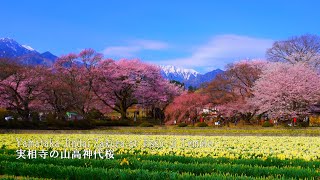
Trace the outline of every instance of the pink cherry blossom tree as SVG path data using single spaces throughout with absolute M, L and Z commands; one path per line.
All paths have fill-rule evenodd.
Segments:
M 204 107 L 206 105 L 210 103 L 209 101 L 209 97 L 203 94 L 194 92 L 189 92 L 191 93 L 185 93 L 175 98 L 171 104 L 167 106 L 166 111 L 165 109 L 166 120 L 166 124 L 173 124 L 174 121 L 179 122 L 183 122 L 187 120 L 189 118 L 193 119 L 197 118 L 197 117 L 199 113 Z
M 156 66 L 144 63 L 138 60 L 126 60 L 114 61 L 109 59 L 101 62 L 98 67 L 99 67 L 96 71 L 97 77 L 93 84 L 93 90 L 97 98 L 106 106 L 120 113 L 123 120 L 127 117 L 126 113 L 128 108 L 134 105 L 151 106 L 162 106 L 172 99 L 172 97 L 179 93 L 179 89 L 165 80 L 160 73 L 160 69 Z
M 39 98 L 43 93 L 42 89 L 43 79 L 42 73 L 43 67 L 19 67 L 13 71 L 8 77 L 0 81 L 0 107 L 4 107 L 16 111 L 19 115 L 19 116 L 25 120 L 29 120 L 30 114 L 33 111 L 38 110 L 39 106 Z
M 267 67 L 263 72 L 260 79 L 256 81 L 256 82 L 253 88 L 254 96 L 251 100 L 259 109 L 259 113 L 263 113 L 265 112 L 274 117 L 278 117 L 284 115 L 295 115 L 304 114 L 308 113 L 308 107 L 314 103 L 319 102 L 320 98 L 320 78 L 316 71 L 304 63 L 289 64 L 281 63 L 270 63 Z
M 85 116 L 93 108 L 105 111 L 115 110 L 120 113 L 122 118 L 126 118 L 126 113 L 128 108 L 134 105 L 147 108 L 154 110 L 157 108 L 163 110 L 174 98 L 182 92 L 181 88 L 172 84 L 161 76 L 160 69 L 156 66 L 144 63 L 137 60 L 124 60 L 116 61 L 108 59 L 104 60 L 102 55 L 91 49 L 86 49 L 77 54 L 70 54 L 60 57 L 51 68 L 42 68 L 26 67 L 17 65 L 8 66 L 6 61 L 0 62 L 0 66 L 5 70 L 0 73 L 0 105 L 7 108 L 16 109 L 26 120 L 31 110 L 54 112 L 55 116 L 62 119 L 67 111 L 75 111 Z
M 49 78 L 47 82 L 46 90 L 47 94 L 47 102 L 49 102 L 56 113 L 62 115 L 68 110 L 72 111 L 76 111 L 81 114 L 86 115 L 89 110 L 93 108 L 95 103 L 94 96 L 92 89 L 93 82 L 96 77 L 95 75 L 96 69 L 97 64 L 103 59 L 103 56 L 91 49 L 86 49 L 77 54 L 70 54 L 60 57 L 56 62 L 52 70 L 52 74 L 47 76 Z
M 41 101 L 44 106 L 45 104 L 47 108 L 42 111 L 48 112 L 52 112 L 57 119 L 63 120 L 65 113 L 69 110 L 73 110 L 72 107 L 73 103 L 72 98 L 69 91 L 69 86 L 63 81 L 60 79 L 66 79 L 64 74 L 59 74 L 61 73 L 55 72 L 51 68 L 42 73 L 45 79 L 42 85 L 43 85 L 43 89 L 44 93 L 40 98 Z

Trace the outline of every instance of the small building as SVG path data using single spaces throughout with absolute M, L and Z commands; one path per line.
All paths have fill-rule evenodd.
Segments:
M 215 107 L 205 106 L 202 110 L 202 111 L 199 112 L 212 116 L 215 116 L 215 118 L 218 114 L 218 109 Z
M 312 126 L 320 126 L 320 105 L 319 103 L 317 104 L 311 105 L 309 108 L 310 112 L 309 110 L 310 115 L 309 120 L 309 125 Z
M 129 108 L 128 107 L 127 113 L 128 114 L 126 114 L 128 118 L 140 118 L 147 117 L 148 109 L 140 107 L 136 105 L 133 106 Z M 120 119 L 121 115 L 121 114 L 115 111 L 113 111 L 105 115 L 111 118 L 113 120 L 115 120 Z
M 84 119 L 83 116 L 82 116 L 75 112 L 68 112 L 66 113 L 67 119 L 68 120 L 80 120 Z

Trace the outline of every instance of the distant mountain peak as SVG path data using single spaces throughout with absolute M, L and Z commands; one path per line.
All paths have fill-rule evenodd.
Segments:
M 41 56 L 48 59 L 54 60 L 58 58 L 58 57 L 52 54 L 51 52 L 47 51 L 43 53 L 42 52 Z
M 186 89 L 188 86 L 199 87 L 201 84 L 212 81 L 216 76 L 217 75 L 223 72 L 222 70 L 218 69 L 208 72 L 204 74 L 200 74 L 200 73 L 192 69 L 185 69 L 183 68 L 170 65 L 163 65 L 159 66 L 161 70 L 161 72 L 163 77 L 170 80 L 175 80 L 185 84 Z
M 182 76 L 184 80 L 185 79 L 187 80 L 190 79 L 192 77 L 196 77 L 201 73 L 199 73 L 196 71 L 192 69 L 187 69 L 179 67 L 178 67 L 171 65 L 162 65 L 158 66 L 160 67 L 165 75 L 168 76 L 171 74 L 175 75 L 176 76 Z
M 41 54 L 43 55 L 53 55 L 51 52 L 47 51 L 43 53 Z
M 0 58 L 13 58 L 18 60 L 22 62 L 20 63 L 31 65 L 52 65 L 57 58 L 57 57 L 49 52 L 44 52 L 46 53 L 41 54 L 35 50 L 35 49 L 28 45 L 22 45 L 17 42 L 13 39 L 9 38 L 0 38 Z

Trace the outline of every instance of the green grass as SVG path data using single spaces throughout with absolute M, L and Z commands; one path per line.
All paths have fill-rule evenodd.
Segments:
M 20 162 L 0 162 L 0 173 L 4 173 L 9 175 L 22 176 L 27 176 L 47 178 L 60 179 L 82 179 L 86 180 L 91 179 L 121 179 L 125 180 L 130 179 L 157 179 L 161 180 L 166 179 L 206 179 L 241 179 L 245 180 L 256 179 L 267 179 L 264 177 L 253 177 L 242 175 L 220 174 L 218 173 L 204 174 L 197 176 L 191 173 L 181 173 L 166 171 L 152 171 L 141 169 L 126 169 L 112 168 L 108 169 L 102 168 L 84 167 L 66 166 L 62 166 L 50 164 L 31 164 Z M 273 176 L 267 177 L 269 179 L 286 179 L 281 177 L 277 175 Z
M 60 134 L 151 134 L 156 135 L 160 134 L 175 135 L 251 135 L 274 136 L 320 136 L 320 127 L 298 128 L 290 128 L 274 127 L 270 127 L 266 128 L 253 126 L 245 127 L 231 127 L 233 128 L 223 127 L 220 128 L 216 127 L 186 127 L 182 128 L 177 126 L 156 126 L 154 127 L 107 127 L 91 130 L 0 130 L 0 133 L 5 134 L 11 133 L 16 134 L 29 134 L 27 133 L 49 134 L 53 133 Z
M 3 180 L 41 180 L 39 179 L 43 180 L 47 180 L 49 179 L 43 178 L 37 178 L 25 176 L 20 176 L 4 175 L 0 175 L 0 179 Z
M 234 164 L 251 165 L 253 164 L 258 166 L 269 167 L 296 167 L 316 169 L 320 169 L 320 161 L 307 161 L 300 159 L 286 160 L 282 160 L 275 158 L 269 158 L 264 160 L 262 159 L 231 159 L 223 157 L 216 158 L 208 157 L 197 158 L 181 156 L 173 155 L 167 155 L 163 156 L 159 155 L 144 155 L 122 154 L 114 154 L 115 159 L 131 159 L 145 161 L 158 161 L 172 163 L 178 162 L 186 164 L 208 164 L 212 163 L 223 164 L 230 164 L 228 165 Z M 0 149 L 0 161 L 22 161 L 16 159 L 16 150 Z M 83 159 L 84 160 L 79 160 L 86 163 L 88 160 Z M 100 162 L 105 161 L 104 159 Z M 52 160 L 47 160 L 50 161 Z
M 253 163 L 250 165 L 243 164 L 221 163 L 216 162 L 206 163 L 183 163 L 176 161 L 173 163 L 164 161 L 144 160 L 134 157 L 128 158 L 129 165 L 120 165 L 121 159 L 107 160 L 92 160 L 70 159 L 41 159 L 23 160 L 23 161 L 15 159 L 15 157 L 2 157 L 0 158 L 1 162 L 8 162 L 12 163 L 14 162 L 21 163 L 21 162 L 29 164 L 44 164 L 49 165 L 53 164 L 59 166 L 68 166 L 89 168 L 118 169 L 126 169 L 137 170 L 142 169 L 150 171 L 167 171 L 179 173 L 191 173 L 198 176 L 202 174 L 207 174 L 214 173 L 221 174 L 228 173 L 234 175 L 244 175 L 254 177 L 263 177 L 276 176 L 288 178 L 301 178 L 316 177 L 320 176 L 320 173 L 316 171 L 316 168 L 303 168 L 299 166 L 288 166 L 278 167 L 276 162 L 273 166 L 263 166 Z
M 24 160 L 18 159 L 13 155 L 11 151 L 7 151 L 11 154 L 0 155 L 0 174 L 9 176 L 28 177 L 62 179 L 316 179 L 320 177 L 319 166 L 320 168 L 320 162 L 311 162 L 300 160 L 291 160 L 293 161 L 275 159 L 261 160 L 252 159 L 246 160 L 235 160 L 224 158 L 197 158 L 173 156 L 158 156 L 150 155 L 146 156 L 126 155 L 116 155 L 115 159 L 109 160 L 79 159 L 28 159 Z M 124 158 L 127 160 L 128 164 L 121 164 Z

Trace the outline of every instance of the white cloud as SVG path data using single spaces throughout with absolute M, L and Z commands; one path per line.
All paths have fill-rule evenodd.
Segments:
M 151 40 L 147 40 L 139 39 L 139 40 L 128 41 L 128 45 L 122 46 L 112 46 L 108 47 L 103 50 L 103 54 L 107 56 L 126 57 L 131 57 L 136 56 L 137 53 L 144 50 L 161 50 L 166 49 L 170 46 L 168 44 L 164 42 Z
M 266 49 L 272 47 L 273 40 L 269 39 L 257 38 L 252 37 L 229 34 L 230 35 L 223 35 L 215 36 L 209 40 L 206 44 L 196 47 L 189 56 L 184 57 L 180 58 L 170 59 L 159 62 L 159 64 L 167 64 L 185 67 L 188 68 L 196 68 L 206 70 L 210 69 L 223 68 L 227 64 L 241 59 L 252 58 L 264 58 Z
M 134 40 L 136 41 L 132 41 L 131 43 L 136 45 L 144 49 L 151 50 L 159 50 L 166 49 L 170 46 L 167 43 L 158 41 L 150 40 Z

